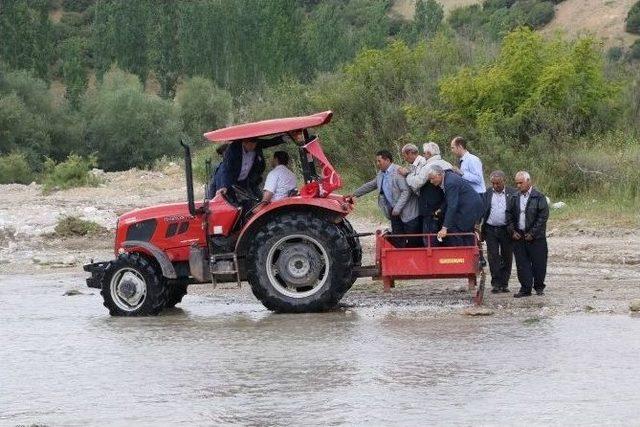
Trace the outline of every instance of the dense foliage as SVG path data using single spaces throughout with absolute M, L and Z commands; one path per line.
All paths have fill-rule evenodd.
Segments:
M 95 152 L 99 163 L 106 170 L 126 169 L 136 166 L 150 166 L 156 158 L 169 154 L 174 154 L 178 152 L 181 129 L 178 113 L 173 103 L 163 100 L 157 96 L 148 94 L 143 91 L 142 85 L 136 77 L 118 70 L 112 70 L 105 75 L 103 81 L 95 90 L 87 93 L 82 106 L 82 112 L 87 128 L 86 140 L 88 152 Z
M 633 5 L 628 14 L 626 21 L 626 31 L 633 34 L 640 34 L 640 0 Z
M 454 10 L 450 15 L 448 19 L 449 24 L 458 32 L 472 38 L 489 37 L 496 39 L 502 38 L 506 33 L 520 26 L 527 26 L 534 29 L 541 28 L 552 20 L 555 14 L 554 4 L 563 0 L 484 0 L 483 4 L 474 4 Z
M 639 188 L 640 74 L 630 61 L 640 49 L 603 52 L 593 38 L 585 37 L 572 41 L 544 38 L 530 29 L 544 25 L 553 15 L 553 2 L 528 0 L 485 0 L 482 4 L 454 10 L 444 22 L 442 7 L 434 0 L 417 0 L 414 21 L 404 21 L 390 13 L 390 0 L 263 0 L 257 1 L 179 0 L 126 2 L 111 0 L 31 0 L 2 2 L 0 30 L 0 183 L 42 181 L 52 188 L 63 188 L 63 180 L 87 185 L 91 166 L 114 171 L 131 167 L 151 167 L 158 160 L 178 155 L 180 139 L 198 143 L 205 131 L 236 122 L 335 110 L 334 122 L 320 131 L 327 154 L 354 186 L 372 176 L 374 150 L 387 147 L 395 153 L 406 142 L 438 141 L 447 157 L 446 145 L 452 136 L 462 133 L 485 164 L 486 172 L 497 167 L 511 174 L 522 167 L 531 171 L 542 189 L 553 196 L 583 193 L 604 194 L 638 202 Z M 204 178 L 204 159 L 213 154 L 211 145 L 196 151 L 195 168 L 198 177 Z M 39 24 L 42 31 L 16 36 L 14 29 Z M 59 5 L 65 8 L 59 19 L 43 18 Z

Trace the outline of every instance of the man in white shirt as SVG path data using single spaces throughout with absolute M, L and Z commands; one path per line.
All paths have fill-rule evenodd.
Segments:
M 459 168 L 462 178 L 469 182 L 474 190 L 479 194 L 482 195 L 486 192 L 486 187 L 483 175 L 483 168 L 482 163 L 478 157 L 470 153 L 467 149 L 467 143 L 465 139 L 459 136 L 451 140 L 451 150 L 454 155 L 459 158 L 460 165 Z
M 267 176 L 264 187 L 262 201 L 268 203 L 274 201 L 280 200 L 289 196 L 292 191 L 297 189 L 297 182 L 296 175 L 288 168 L 289 160 L 288 152 L 282 151 L 276 151 L 271 161 L 272 169 Z
M 491 173 L 490 178 L 491 186 L 487 191 L 484 198 L 484 213 L 481 231 L 481 239 L 486 242 L 487 246 L 488 261 L 491 273 L 492 293 L 509 292 L 508 285 L 511 274 L 513 254 L 513 246 L 511 236 L 507 230 L 506 208 L 508 200 L 513 197 L 517 197 L 517 192 L 515 188 L 505 186 L 506 176 L 504 172 L 498 170 Z

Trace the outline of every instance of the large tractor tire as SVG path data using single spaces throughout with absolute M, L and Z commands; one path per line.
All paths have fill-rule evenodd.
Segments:
M 157 315 L 165 306 L 167 299 L 167 290 L 166 281 L 156 267 L 142 256 L 135 253 L 123 253 L 110 264 L 101 280 L 101 294 L 104 301 L 104 305 L 109 311 L 112 316 L 144 316 Z
M 183 298 L 187 293 L 187 284 L 178 281 L 169 285 L 167 291 L 167 297 L 165 305 L 165 308 L 172 308 L 181 302 Z
M 353 267 L 358 267 L 362 265 L 362 247 L 360 242 L 359 237 L 355 236 L 356 232 L 350 222 L 345 218 L 344 218 L 342 222 L 339 224 L 343 232 L 347 238 L 352 252 Z M 355 271 L 353 271 L 351 280 L 346 290 L 348 291 L 352 286 L 358 278 L 355 273 Z
M 267 222 L 255 236 L 247 256 L 247 275 L 253 293 L 269 310 L 285 313 L 318 312 L 334 308 L 351 284 L 353 259 L 348 240 L 338 225 L 323 219 L 310 213 L 293 212 L 276 217 Z

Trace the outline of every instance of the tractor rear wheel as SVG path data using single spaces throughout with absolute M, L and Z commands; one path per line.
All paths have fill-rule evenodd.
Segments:
M 166 280 L 153 264 L 138 253 L 123 253 L 115 260 L 110 263 L 101 280 L 101 294 L 104 301 L 104 305 L 109 311 L 112 316 L 142 316 L 157 315 L 165 306 L 167 294 Z
M 362 265 L 362 248 L 359 237 L 356 236 L 356 232 L 350 222 L 345 218 L 344 218 L 340 224 L 341 228 L 343 232 L 346 236 L 349 244 L 352 249 L 353 266 L 358 267 Z M 348 286 L 346 290 L 348 291 L 352 286 L 358 278 L 354 270 L 352 277 Z
M 247 277 L 254 295 L 271 311 L 291 313 L 324 311 L 335 307 L 351 284 L 353 258 L 348 240 L 338 225 L 309 213 L 295 212 L 281 215 L 268 221 L 256 235 L 247 255 Z

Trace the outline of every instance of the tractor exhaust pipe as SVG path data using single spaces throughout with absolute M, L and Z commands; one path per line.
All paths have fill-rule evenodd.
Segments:
M 197 212 L 195 205 L 194 198 L 193 182 L 192 161 L 189 145 L 185 144 L 183 140 L 180 142 L 184 149 L 185 170 L 187 190 L 188 204 L 189 211 L 192 216 L 196 216 Z

